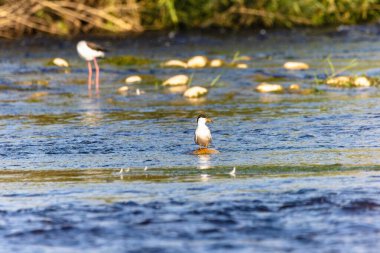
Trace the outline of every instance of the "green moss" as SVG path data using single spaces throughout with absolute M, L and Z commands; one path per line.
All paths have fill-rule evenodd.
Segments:
M 44 79 L 35 80 L 33 79 L 34 80 L 20 81 L 14 83 L 17 85 L 21 85 L 30 86 L 34 85 L 43 86 L 47 86 L 49 85 L 49 81 Z
M 370 79 L 373 86 L 380 87 L 380 78 L 376 77 L 371 77 Z M 367 78 L 369 78 L 368 76 Z
M 47 92 L 36 92 L 31 95 L 30 95 L 26 101 L 28 102 L 35 103 L 40 102 L 47 96 L 48 96 L 49 93 Z
M 102 61 L 104 62 L 104 63 L 112 65 L 121 66 L 126 66 L 139 65 L 139 66 L 143 65 L 147 65 L 152 63 L 153 62 L 149 59 L 126 55 L 123 55 L 119 56 L 108 57 Z
M 53 63 L 53 59 L 49 59 L 51 60 L 46 61 L 44 65 L 48 67 L 55 66 L 55 67 L 57 66 Z
M 325 91 L 315 88 L 309 88 L 307 89 L 303 89 L 296 91 L 291 91 L 289 92 L 293 94 L 308 95 L 321 94 L 325 93 Z
M 39 125 L 44 125 L 63 124 L 67 124 L 71 122 L 75 119 L 82 115 L 80 115 L 72 113 L 64 113 L 62 114 L 50 114 L 32 115 L 28 115 L 27 119 L 34 124 Z M 29 100 L 28 102 L 39 102 L 38 100 L 34 101 Z
M 276 77 L 259 73 L 257 74 L 252 75 L 252 77 L 255 81 L 260 82 L 279 82 L 284 81 L 287 79 L 283 77 Z
M 70 84 L 81 85 L 87 85 L 87 79 L 85 78 L 75 78 L 71 79 L 68 79 L 64 82 L 66 83 L 72 85 Z
M 160 84 L 164 81 L 162 80 L 157 78 L 153 75 L 140 75 L 142 79 L 142 80 L 141 84 L 152 85 Z

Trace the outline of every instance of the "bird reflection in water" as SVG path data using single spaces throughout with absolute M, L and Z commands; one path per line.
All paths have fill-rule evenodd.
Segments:
M 211 168 L 211 160 L 210 162 L 211 156 L 209 155 L 198 155 L 198 169 L 204 170 L 202 169 L 207 169 Z
M 207 174 L 201 174 L 201 180 L 202 182 L 206 182 L 209 181 L 209 175 Z
M 94 127 L 99 125 L 103 119 L 104 116 L 101 109 L 101 105 L 100 101 L 96 100 L 91 100 L 89 99 L 82 102 L 80 106 L 80 107 L 83 112 L 81 116 L 81 123 L 87 126 L 94 126 Z

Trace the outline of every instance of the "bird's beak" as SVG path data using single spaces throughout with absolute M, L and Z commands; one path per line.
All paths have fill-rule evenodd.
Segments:
M 206 121 L 208 123 L 213 123 L 213 120 L 211 118 L 207 118 Z

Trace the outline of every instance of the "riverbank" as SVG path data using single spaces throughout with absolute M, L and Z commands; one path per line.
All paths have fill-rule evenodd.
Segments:
M 356 1 L 342 0 L 324 1 L 320 0 L 300 1 L 281 0 L 263 1 L 234 1 L 188 0 L 190 1 L 166 0 L 157 1 L 149 0 L 137 0 L 95 1 L 85 0 L 78 2 L 74 2 L 66 0 L 56 1 L 49 0 L 39 1 L 22 0 L 20 1 L 0 1 L 0 14 L 1 20 L 0 37 L 13 38 L 27 35 L 44 33 L 56 36 L 71 36 L 81 34 L 105 34 L 118 35 L 133 32 L 139 32 L 157 30 L 221 28 L 235 30 L 256 28 L 291 27 L 317 27 L 376 22 L 380 16 L 380 4 L 375 1 Z

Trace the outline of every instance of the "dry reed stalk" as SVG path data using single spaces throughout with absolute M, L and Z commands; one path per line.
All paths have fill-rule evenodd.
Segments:
M 140 23 L 140 16 L 138 10 L 138 6 L 135 0 L 118 0 L 112 1 L 112 8 L 107 8 L 100 5 L 98 1 L 94 1 L 86 0 L 82 1 L 66 0 L 21 0 L 17 1 L 7 0 L 4 4 L 0 6 L 0 37 L 13 38 L 25 34 L 40 32 L 61 36 L 74 35 L 81 32 L 87 32 L 92 30 L 99 31 L 119 32 L 142 31 L 142 27 Z

